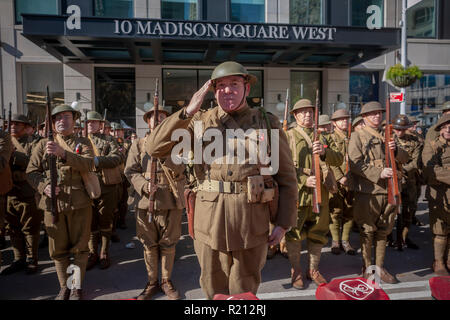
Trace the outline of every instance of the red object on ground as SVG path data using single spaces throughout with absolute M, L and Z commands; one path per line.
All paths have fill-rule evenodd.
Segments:
M 316 291 L 316 299 L 319 300 L 390 300 L 388 295 L 377 285 L 366 279 L 361 277 L 356 278 L 336 279 L 326 284 L 321 284 Z
M 235 295 L 230 295 L 218 294 L 214 295 L 213 300 L 260 300 L 253 293 L 249 292 L 245 293 L 243 293 Z
M 429 279 L 429 284 L 432 296 L 434 298 L 438 300 L 450 300 L 450 276 L 442 276 L 440 277 L 433 277 Z

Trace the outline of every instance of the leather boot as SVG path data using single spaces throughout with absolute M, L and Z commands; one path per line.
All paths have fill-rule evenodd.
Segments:
M 383 282 L 391 284 L 395 284 L 399 282 L 396 278 L 396 277 L 387 272 L 388 271 L 384 268 L 381 268 L 381 271 L 380 278 Z
M 180 296 L 178 292 L 171 281 L 171 280 L 163 278 L 161 284 L 161 289 L 165 294 L 168 298 L 170 300 L 179 300 L 180 298 Z
M 90 237 L 90 239 L 88 243 L 89 251 L 88 261 L 87 265 L 86 270 L 91 270 L 98 262 L 99 258 L 98 253 L 98 249 L 100 233 L 97 231 L 93 232 L 91 232 Z
M 365 267 L 372 265 L 372 246 L 374 234 L 372 233 L 368 233 L 361 231 L 360 233 L 360 237 L 361 251 L 364 264 Z
M 410 240 L 411 239 L 407 237 L 405 240 L 406 247 L 410 249 L 418 250 L 419 248 L 419 246 Z
M 99 257 L 97 253 L 89 253 L 88 257 L 88 261 L 87 265 L 86 270 L 90 270 L 98 263 L 99 259 Z
M 148 248 L 144 247 L 144 259 L 147 271 L 148 278 L 148 282 L 151 286 L 158 283 L 158 278 L 159 256 L 159 248 L 157 247 L 152 247 Z
M 269 260 L 273 258 L 276 254 L 278 251 L 278 245 L 274 245 L 276 246 L 270 246 L 268 247 L 267 258 Z
M 100 269 L 105 269 L 109 268 L 111 263 L 110 261 L 109 254 L 105 253 L 100 256 L 99 265 Z
M 300 266 L 301 246 L 301 241 L 286 241 L 286 245 L 288 257 L 291 265 L 291 283 L 293 288 L 300 290 L 304 289 L 304 285 L 302 277 L 301 264 Z
M 110 245 L 110 234 L 107 232 L 101 232 L 101 241 L 102 243 L 100 253 L 100 258 L 99 263 L 100 265 L 100 269 L 107 269 L 110 265 L 109 251 Z
M 354 255 L 356 254 L 356 250 L 350 245 L 349 241 L 343 240 L 342 241 L 342 246 L 344 250 L 345 253 L 349 255 Z
M 136 299 L 139 300 L 149 300 L 157 293 L 161 290 L 159 285 L 158 282 L 150 283 L 149 281 L 146 285 L 145 289 L 142 291 Z
M 448 235 L 447 239 L 446 256 L 446 263 L 447 271 L 450 272 L 450 238 Z
M 336 241 L 332 240 L 331 251 L 333 254 L 338 255 L 341 253 L 340 246 L 340 245 L 339 241 Z
M 83 298 L 82 289 L 72 289 L 70 293 L 69 301 L 70 300 L 83 300 Z
M 24 272 L 29 275 L 37 273 L 38 269 L 38 264 L 37 260 L 31 259 L 33 260 L 31 260 L 27 262 L 26 271 Z
M 307 275 L 307 279 L 315 282 L 317 286 L 328 283 L 326 279 L 322 276 L 318 269 L 314 270 L 308 270 Z
M 444 258 L 446 250 L 447 242 L 447 238 L 443 236 L 434 236 L 433 242 L 434 252 L 434 260 L 433 265 L 432 267 L 435 274 L 439 276 L 449 276 L 449 274 L 444 263 Z
M 67 288 L 67 280 L 69 276 L 67 273 L 67 270 L 69 266 L 69 259 L 67 258 L 68 259 L 58 260 L 54 260 L 55 266 L 56 271 L 59 283 L 61 288 Z M 68 289 L 69 290 L 69 294 L 70 294 L 70 290 Z
M 57 296 L 56 296 L 54 300 L 68 300 L 71 292 L 72 291 L 65 286 L 61 288 Z

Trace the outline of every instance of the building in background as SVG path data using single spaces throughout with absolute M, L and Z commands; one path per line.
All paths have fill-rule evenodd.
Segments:
M 153 98 L 156 78 L 160 79 L 160 100 L 175 111 L 187 104 L 192 95 L 210 76 L 213 69 L 218 63 L 228 60 L 238 61 L 259 79 L 258 84 L 252 88 L 248 101 L 251 106 L 259 105 L 264 101 L 265 108 L 282 118 L 284 113 L 282 108 L 287 88 L 291 89 L 291 106 L 301 97 L 315 100 L 315 90 L 319 87 L 322 113 L 332 113 L 336 108 L 349 105 L 354 115 L 359 112 L 360 101 L 384 99 L 389 89 L 382 81 L 384 69 L 396 63 L 396 51 L 400 46 L 400 30 L 397 25 L 402 1 L 394 0 L 125 0 L 5 0 L 0 2 L 1 78 L 1 103 L 6 106 L 9 102 L 38 122 L 44 117 L 45 87 L 49 85 L 53 104 L 65 101 L 68 105 L 77 100 L 81 109 L 94 109 L 102 113 L 108 108 L 108 119 L 112 121 L 123 120 L 142 136 L 146 129 L 141 117 L 144 109 L 150 105 Z M 440 86 L 448 86 L 450 47 L 448 29 L 444 24 L 444 13 L 449 11 L 449 5 L 440 0 L 424 1 L 435 6 L 409 8 L 408 17 L 416 23 L 409 30 L 409 60 L 423 69 L 428 77 L 408 90 L 408 112 L 428 113 L 438 109 L 447 94 Z M 374 17 L 367 9 L 376 5 L 380 11 L 380 29 L 368 30 L 366 22 Z M 214 101 L 211 93 L 203 106 L 208 109 Z M 77 18 L 78 8 L 81 18 Z

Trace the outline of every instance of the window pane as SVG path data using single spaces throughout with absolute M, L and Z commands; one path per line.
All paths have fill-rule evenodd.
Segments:
M 263 71 L 259 70 L 248 70 L 249 73 L 253 75 L 257 78 L 257 82 L 253 85 L 251 86 L 250 93 L 247 99 L 248 105 L 252 107 L 261 105 L 261 100 L 263 97 Z
M 22 64 L 22 78 L 24 114 L 28 116 L 33 124 L 42 122 L 45 120 L 46 110 L 46 85 L 48 85 L 52 105 L 64 103 L 64 92 L 63 69 L 62 64 Z
M 450 90 L 449 84 L 450 74 L 424 74 L 424 76 L 412 86 L 406 88 L 406 97 L 407 101 L 406 108 L 406 113 L 409 114 L 415 115 L 422 119 L 422 123 L 428 125 L 435 123 L 439 114 L 438 110 L 440 110 L 445 102 L 449 100 Z
M 321 72 L 319 71 L 310 72 L 304 71 L 291 71 L 290 84 L 290 91 L 291 97 L 290 99 L 291 109 L 298 100 L 305 98 L 311 100 L 312 103 L 315 103 L 316 95 L 316 90 L 319 89 L 319 100 L 321 96 Z
M 352 117 L 353 118 L 360 113 L 361 103 L 363 104 L 370 101 L 379 101 L 379 72 L 350 72 L 350 80 L 349 84 L 350 94 L 350 105 Z
M 197 81 L 197 70 L 193 69 L 163 69 L 163 98 L 167 106 L 172 106 L 174 111 L 178 110 L 188 104 L 193 95 L 197 90 L 198 86 Z
M 323 0 L 290 0 L 290 5 L 289 9 L 290 13 L 290 24 L 323 24 L 323 12 L 322 8 L 323 4 L 322 5 Z
M 133 0 L 94 0 L 95 16 L 105 17 L 128 18 L 134 18 L 133 5 Z
M 104 68 L 95 68 L 95 91 L 96 95 L 95 100 L 95 110 L 103 116 L 105 108 L 108 108 L 107 119 L 111 122 L 116 122 L 121 123 L 121 119 L 129 126 L 136 128 L 136 109 L 135 68 Z
M 198 70 L 198 89 L 200 89 L 211 77 L 213 70 L 211 69 L 207 69 L 209 70 Z M 206 94 L 206 96 L 204 102 L 202 106 L 203 109 L 209 109 L 211 106 L 211 102 L 213 102 L 214 107 L 216 104 L 214 96 L 214 93 L 211 91 Z
M 242 22 L 253 22 L 260 23 L 265 22 L 265 0 L 231 0 L 231 21 Z
M 429 38 L 436 38 L 436 19 L 435 0 L 424 0 L 413 6 L 407 10 L 407 33 L 408 37 Z
M 161 17 L 164 19 L 189 20 L 198 20 L 197 13 L 197 0 L 161 0 Z
M 384 0 L 352 0 L 351 4 L 352 8 L 352 26 L 358 26 L 367 27 L 367 19 L 374 14 L 372 13 L 367 13 L 368 6 L 374 5 L 378 6 L 381 10 L 381 26 L 385 25 L 384 24 Z
M 41 0 L 37 1 L 23 0 L 16 0 L 15 2 L 16 24 L 22 24 L 22 18 L 21 13 L 39 14 L 54 14 L 54 15 L 58 14 L 58 0 Z

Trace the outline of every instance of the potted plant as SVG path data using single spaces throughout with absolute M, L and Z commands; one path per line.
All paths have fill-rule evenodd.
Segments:
M 395 66 L 390 67 L 387 73 L 386 78 L 392 81 L 395 86 L 403 88 L 403 87 L 407 87 L 411 85 L 418 79 L 422 78 L 422 73 L 417 66 L 412 66 L 405 68 L 400 64 L 396 64 Z

